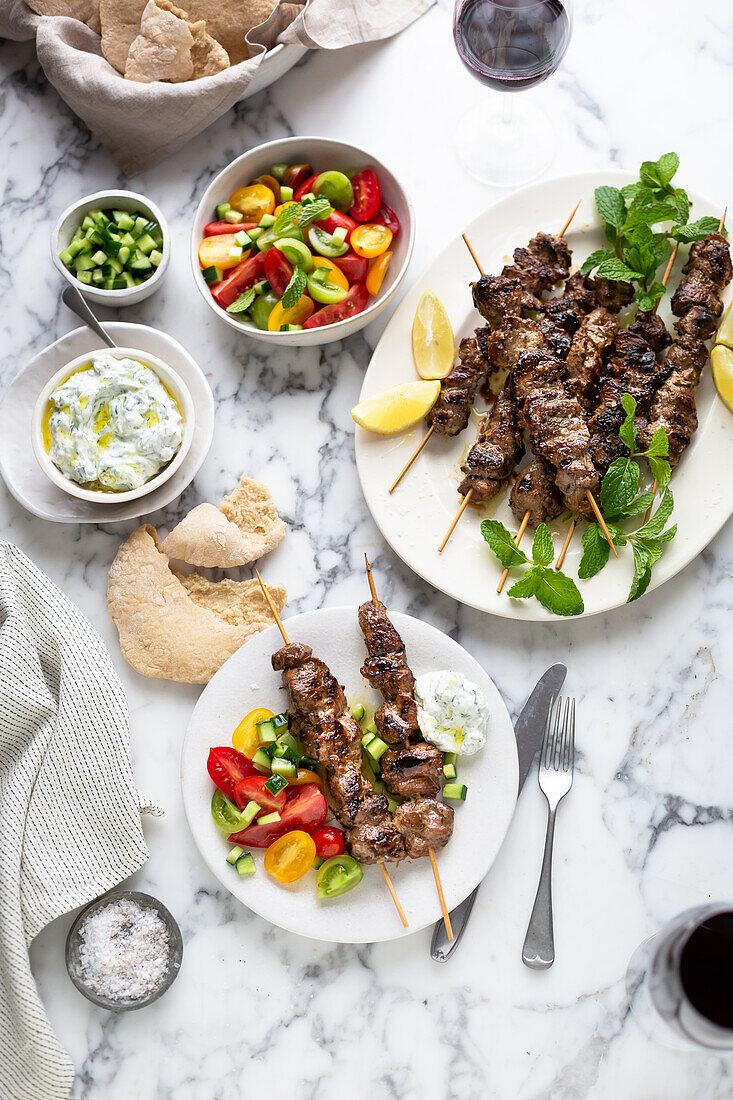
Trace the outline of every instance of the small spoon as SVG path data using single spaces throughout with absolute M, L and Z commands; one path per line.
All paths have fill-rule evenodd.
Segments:
M 115 349 L 117 346 L 94 314 L 78 289 L 69 285 L 63 290 L 62 299 L 68 308 L 74 313 L 110 347 Z

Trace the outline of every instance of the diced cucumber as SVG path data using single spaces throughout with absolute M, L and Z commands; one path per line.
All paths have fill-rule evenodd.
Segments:
M 363 704 L 358 704 L 351 708 L 351 715 L 357 722 L 361 722 L 364 716 L 365 710 Z
M 255 801 L 251 799 L 241 813 L 241 816 L 243 827 L 247 827 L 256 817 L 261 810 L 261 806 Z
M 92 262 L 98 266 L 104 265 L 107 261 L 108 257 L 106 253 L 100 249 L 92 255 Z
M 379 733 L 376 725 L 373 720 L 368 723 L 365 732 L 370 735 L 375 736 Z
M 332 237 L 341 243 L 344 243 L 348 232 L 346 228 L 341 226 L 336 228 L 333 232 Z
M 287 712 L 281 712 L 272 718 L 273 725 L 275 728 L 278 737 L 283 736 L 289 730 L 289 716 Z
M 232 246 L 229 250 L 229 259 L 234 260 L 241 260 L 243 254 L 243 250 L 241 246 Z
M 308 192 L 301 197 L 300 201 L 302 205 L 309 205 L 315 201 L 315 196 L 312 192 Z
M 226 202 L 217 205 L 215 211 L 217 220 L 224 220 L 226 213 L 231 210 L 230 204 Z
M 297 774 L 297 764 L 291 760 L 281 757 L 274 757 L 271 763 L 272 771 L 281 777 L 290 778 L 294 778 Z
M 293 323 L 288 323 L 280 326 L 280 332 L 288 332 L 301 331 L 304 327 L 302 325 Z
M 131 252 L 129 246 L 121 246 L 117 256 L 117 258 L 123 266 L 126 264 L 130 257 Z
M 242 230 L 235 234 L 235 239 L 238 244 L 243 248 L 250 247 L 251 241 L 246 231 Z
M 92 272 L 92 280 L 95 285 L 102 286 L 104 282 L 104 276 L 99 268 L 95 268 Z
M 294 738 L 289 732 L 285 732 L 278 735 L 273 751 L 273 757 L 289 757 L 287 753 L 294 752 L 299 756 L 297 749 L 297 743 Z
M 93 229 L 94 223 L 89 214 L 86 214 L 81 224 L 81 229 L 86 230 Z
M 127 246 L 132 252 L 136 246 L 136 242 L 135 238 L 131 233 L 127 232 L 121 236 L 120 241 L 122 246 Z
M 128 212 L 119 210 L 112 210 L 112 218 L 118 227 L 124 232 L 129 232 L 135 226 L 135 220 Z
M 87 253 L 80 253 L 73 261 L 74 269 L 77 273 L 81 271 L 89 271 L 95 267 L 95 263 L 91 255 Z
M 265 745 L 277 741 L 277 735 L 272 719 L 267 719 L 256 723 L 257 734 L 260 745 Z
M 252 243 L 255 243 L 262 234 L 263 234 L 264 230 L 258 227 L 251 229 L 246 231 L 247 235 Z
M 135 258 L 128 263 L 130 271 L 140 274 L 144 272 L 148 272 L 151 270 L 152 266 L 147 258 Z
M 264 825 L 273 824 L 280 821 L 280 813 L 274 810 L 273 812 L 258 818 L 256 823 L 259 825 Z
M 127 271 L 124 271 L 123 274 L 127 287 L 130 288 L 135 286 L 139 284 L 139 280 L 135 279 L 131 272 Z
M 293 198 L 294 193 L 292 188 L 284 185 L 282 185 L 280 189 L 280 193 L 281 203 L 290 202 Z
M 254 875 L 256 869 L 254 859 L 251 853 L 246 853 L 239 858 L 236 863 L 236 870 L 241 877 Z
M 205 282 L 210 285 L 218 282 L 222 280 L 223 276 L 221 269 L 216 266 L 210 266 L 203 269 L 202 274 Z
M 274 215 L 270 214 L 264 214 L 260 219 L 259 223 L 259 227 L 263 228 L 267 228 L 271 227 L 275 223 L 275 219 Z
M 361 740 L 362 746 L 365 750 L 368 746 L 374 739 L 376 735 L 368 731 L 363 734 Z
M 252 289 L 254 290 L 256 295 L 260 295 L 265 293 L 269 288 L 269 284 L 266 280 L 262 280 L 257 283 L 253 285 Z
M 148 224 L 148 219 L 141 216 L 137 216 L 133 228 L 131 231 L 135 237 L 139 237 L 146 232 L 146 227 Z
M 286 781 L 280 774 L 274 774 L 265 782 L 264 786 L 271 794 L 276 795 L 288 785 Z
M 231 224 L 240 224 L 244 219 L 243 213 L 230 209 L 225 212 L 222 220 L 229 222 Z
M 68 267 L 72 267 L 74 256 L 67 248 L 59 253 L 59 258 L 64 265 Z
M 252 758 L 252 762 L 259 772 L 269 774 L 271 771 L 271 760 L 269 754 L 263 749 L 261 748 L 257 750 Z
M 243 848 L 239 846 L 235 846 L 230 851 L 226 857 L 227 864 L 235 865 L 238 859 L 244 854 Z
M 161 252 L 155 248 L 149 255 L 150 262 L 153 266 L 158 267 L 161 262 L 163 257 Z
M 378 762 L 381 758 L 381 757 L 388 748 L 388 744 L 378 736 L 373 736 L 369 742 L 365 747 L 367 753 L 373 761 Z
M 466 800 L 467 788 L 465 784 L 454 783 L 452 782 L 444 785 L 442 794 L 446 798 L 452 800 Z
M 83 284 L 88 285 L 92 284 L 92 273 L 89 271 L 77 271 L 76 276 L 77 280 Z
M 136 246 L 143 254 L 147 255 L 155 249 L 156 243 L 155 241 L 148 231 L 137 237 Z
M 455 780 L 457 775 L 456 768 L 454 764 L 444 764 L 443 769 L 443 774 L 445 779 L 451 780 Z

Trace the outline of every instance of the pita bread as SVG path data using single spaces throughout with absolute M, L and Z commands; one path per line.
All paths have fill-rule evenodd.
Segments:
M 127 58 L 132 43 L 139 34 L 142 16 L 148 0 L 100 0 L 100 14 L 102 41 L 101 46 L 103 55 L 110 64 L 124 75 Z
M 223 500 L 219 510 L 210 504 L 203 504 L 196 507 L 171 531 L 162 544 L 162 549 L 168 556 L 199 567 L 218 568 L 234 568 L 256 560 L 276 547 L 285 535 L 286 525 L 279 517 L 272 497 L 264 484 L 243 476 L 234 492 Z
M 230 67 L 229 57 L 226 51 L 206 30 L 206 22 L 201 20 L 189 25 L 193 38 L 192 56 L 193 68 L 193 80 L 213 75 Z
M 97 33 L 101 33 L 100 18 L 100 0 L 27 0 L 28 5 L 36 14 L 52 17 L 68 17 L 84 22 Z
M 250 55 L 245 36 L 250 30 L 265 21 L 277 4 L 277 0 L 227 0 L 226 4 L 220 0 L 189 0 L 186 5 L 190 19 L 197 21 L 202 20 L 206 22 L 206 30 L 225 50 L 232 65 L 248 59 Z
M 137 529 L 120 547 L 110 569 L 107 595 L 109 613 L 118 630 L 122 654 L 131 666 L 143 675 L 188 683 L 207 683 L 218 669 L 248 638 L 274 621 L 259 592 L 256 599 L 251 590 L 252 582 L 223 582 L 223 588 L 196 576 L 182 580 L 170 570 L 167 559 L 161 552 L 157 534 L 152 526 L 146 525 Z M 272 588 L 271 592 L 278 608 L 283 608 L 286 596 L 284 588 Z
M 180 15 L 160 5 L 154 0 L 149 0 L 142 15 L 139 35 L 132 41 L 126 61 L 124 74 L 126 79 L 148 83 L 156 81 L 181 82 L 191 79 L 193 72 L 192 52 L 193 38 L 184 13 L 179 8 Z

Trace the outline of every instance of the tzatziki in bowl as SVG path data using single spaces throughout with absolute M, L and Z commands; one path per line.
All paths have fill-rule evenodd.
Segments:
M 32 439 L 35 456 L 47 476 L 68 494 L 99 503 L 117 503 L 139 498 L 157 488 L 178 469 L 190 448 L 194 427 L 194 407 L 189 391 L 179 375 L 154 355 L 131 348 L 107 348 L 80 356 L 55 373 L 40 393 L 33 411 Z

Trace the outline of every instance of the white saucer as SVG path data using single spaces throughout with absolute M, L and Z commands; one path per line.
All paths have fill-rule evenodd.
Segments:
M 151 513 L 165 506 L 180 495 L 193 479 L 203 463 L 212 442 L 214 423 L 214 402 L 211 390 L 201 369 L 181 345 L 166 334 L 143 325 L 109 320 L 105 324 L 112 338 L 121 346 L 134 347 L 157 356 L 176 370 L 188 386 L 195 407 L 196 425 L 190 451 L 175 475 L 150 494 L 124 504 L 100 504 L 75 498 L 54 485 L 42 471 L 34 456 L 31 443 L 31 415 L 38 393 L 53 374 L 66 363 L 83 354 L 99 350 L 102 346 L 97 336 L 84 326 L 69 332 L 36 355 L 19 373 L 11 384 L 0 406 L 0 472 L 10 492 L 23 507 L 42 519 L 63 523 L 114 523 Z

